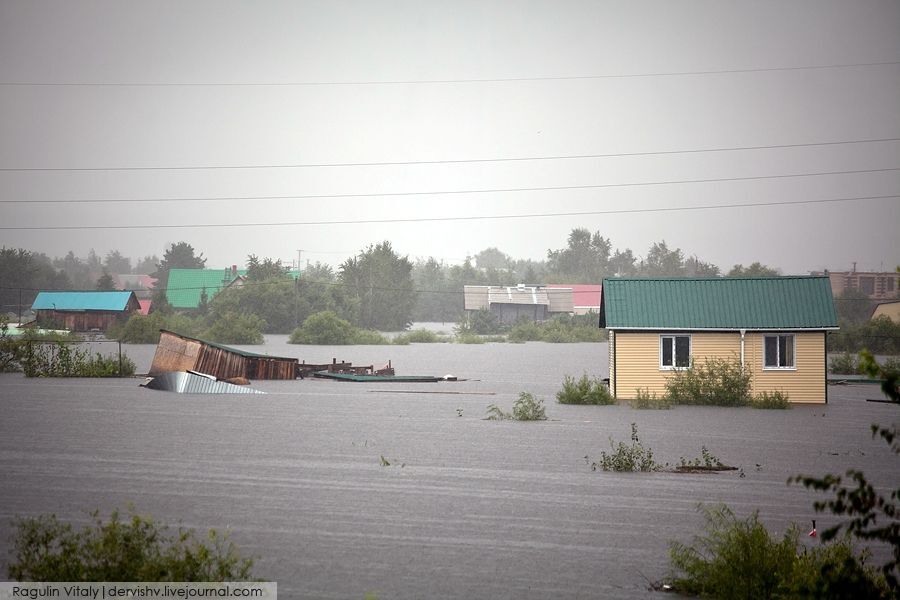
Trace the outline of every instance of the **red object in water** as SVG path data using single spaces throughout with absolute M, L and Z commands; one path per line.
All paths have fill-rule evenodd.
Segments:
M 808 536 L 813 538 L 817 537 L 817 533 L 816 524 L 815 520 L 812 520 L 812 522 L 813 526 L 811 531 L 809 532 Z

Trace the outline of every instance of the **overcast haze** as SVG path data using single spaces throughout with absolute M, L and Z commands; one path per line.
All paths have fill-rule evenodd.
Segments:
M 304 260 L 338 263 L 369 244 L 390 239 L 399 253 L 415 258 L 435 257 L 452 264 L 491 245 L 516 258 L 544 259 L 548 248 L 561 248 L 572 227 L 589 227 L 642 257 L 658 239 L 727 269 L 758 260 L 795 274 L 817 269 L 892 269 L 900 260 L 900 2 L 880 2 L 290 2 L 2 2 L 0 6 L 0 201 L 2 244 L 58 255 L 117 249 L 131 258 L 162 253 L 170 242 L 186 241 L 205 254 L 210 267 L 244 263 L 248 253 L 291 261 L 302 248 Z M 414 221 L 418 219 L 574 213 L 798 202 L 816 203 L 713 209 L 448 221 Z M 133 229 L 21 229 L 26 227 L 305 223 L 408 219 L 404 222 Z M 393 196 L 374 194 L 607 186 L 567 189 Z M 82 203 L 91 200 L 180 198 L 172 202 Z M 266 196 L 341 196 L 355 197 L 262 199 Z M 308 166 L 383 162 L 407 164 L 356 166 Z M 543 160 L 470 162 L 526 156 Z M 759 147 L 771 148 L 708 152 L 696 150 Z

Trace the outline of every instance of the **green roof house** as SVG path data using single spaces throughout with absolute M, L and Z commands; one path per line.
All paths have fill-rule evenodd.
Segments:
M 712 358 L 737 361 L 751 376 L 752 393 L 782 391 L 792 402 L 823 403 L 827 401 L 826 374 L 826 331 L 837 329 L 837 320 L 828 277 L 768 277 L 764 278 L 686 278 L 652 279 L 611 278 L 604 280 L 600 312 L 600 326 L 609 329 L 610 389 L 617 398 L 632 399 L 638 389 L 663 394 L 667 380 L 675 371 Z
M 169 271 L 166 293 L 166 297 L 171 307 L 179 309 L 194 309 L 198 308 L 203 290 L 206 290 L 207 297 L 211 300 L 215 294 L 232 284 L 237 279 L 246 275 L 246 271 L 233 268 L 221 269 L 184 269 L 176 268 Z

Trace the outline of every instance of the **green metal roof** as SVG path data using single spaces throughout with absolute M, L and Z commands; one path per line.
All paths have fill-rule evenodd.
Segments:
M 127 308 L 129 301 L 135 294 L 131 291 L 81 291 L 43 292 L 38 293 L 32 306 L 32 310 L 84 311 L 90 310 L 99 311 L 123 311 Z
M 244 350 L 198 338 L 188 336 L 164 329 L 160 329 L 160 332 L 168 333 L 176 336 L 185 339 L 202 343 L 208 346 L 230 352 L 243 357 L 250 358 L 272 359 L 294 361 L 299 360 L 291 357 L 284 357 L 274 356 L 266 354 L 262 354 Z
M 186 309 L 199 308 L 201 293 L 205 288 L 209 300 L 226 286 L 233 282 L 237 276 L 247 276 L 247 269 L 240 269 L 235 272 L 230 269 L 176 269 L 170 269 L 166 292 L 166 297 L 171 307 Z M 295 270 L 286 274 L 296 279 L 300 276 L 300 272 Z
M 724 330 L 753 329 L 818 329 L 837 328 L 837 323 L 829 277 L 798 277 L 732 278 L 685 278 L 649 279 L 611 278 L 603 281 L 600 326 L 612 329 L 685 330 L 717 329 Z

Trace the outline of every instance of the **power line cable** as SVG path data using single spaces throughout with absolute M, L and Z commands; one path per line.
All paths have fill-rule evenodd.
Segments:
M 314 87 L 337 86 L 424 85 L 531 82 L 554 81 L 579 81 L 642 78 L 696 76 L 707 76 L 729 74 L 742 74 L 772 72 L 787 72 L 811 70 L 847 69 L 855 68 L 899 65 L 900 61 L 878 61 L 871 62 L 748 68 L 611 74 L 558 76 L 486 78 L 436 79 L 332 81 L 282 82 L 65 82 L 11 81 L 0 82 L 0 86 L 13 87 L 219 87 Z
M 646 208 L 642 209 L 616 209 L 593 211 L 584 211 L 495 215 L 377 219 L 286 222 L 226 223 L 187 224 L 183 223 L 169 224 L 109 225 L 11 226 L 6 225 L 0 226 L 0 230 L 13 231 L 90 230 L 176 229 L 205 228 L 234 228 L 370 224 L 442 222 L 539 218 L 655 213 L 781 206 L 798 205 L 810 205 L 895 198 L 900 198 L 900 195 L 879 195 L 811 200 L 793 200 L 778 202 L 752 202 L 733 204 Z
M 650 186 L 728 182 L 791 178 L 800 177 L 827 176 L 855 174 L 865 174 L 898 171 L 900 167 L 886 168 L 818 172 L 719 178 L 602 184 L 508 188 L 491 188 L 456 190 L 362 193 L 286 195 L 189 197 L 163 198 L 140 198 L 74 199 L 0 200 L 0 204 L 28 204 L 47 203 L 70 204 L 105 203 L 195 202 L 302 199 L 320 199 L 415 196 L 529 192 Z
M 0 167 L 0 172 L 76 172 L 175 171 L 198 170 L 242 170 L 265 169 L 322 168 L 435 165 L 564 160 L 577 160 L 607 158 L 620 158 L 690 154 L 785 149 L 892 142 L 900 141 L 900 137 L 862 139 L 799 143 L 700 148 L 653 151 L 566 155 L 481 158 L 477 159 L 450 159 L 403 161 L 348 162 L 330 163 L 311 163 L 236 165 L 129 166 L 109 167 Z

